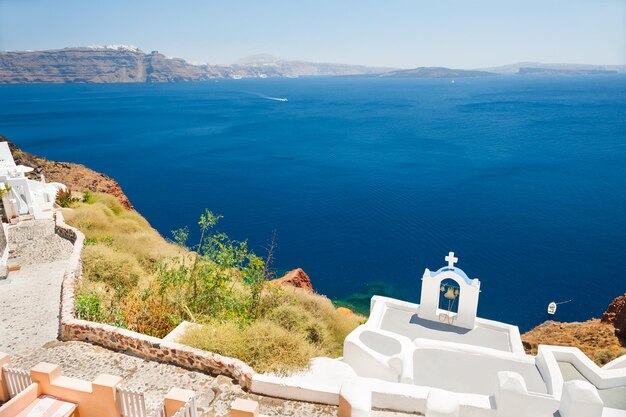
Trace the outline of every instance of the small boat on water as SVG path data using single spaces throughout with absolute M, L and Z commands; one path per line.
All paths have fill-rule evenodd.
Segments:
M 557 303 L 553 301 L 549 303 L 547 311 L 548 314 L 553 315 L 556 313 L 557 307 Z
M 557 307 L 560 304 L 565 304 L 570 302 L 573 300 L 566 300 L 568 301 L 554 302 L 555 301 L 550 302 L 547 309 L 547 313 L 551 315 L 553 315 L 556 313 Z

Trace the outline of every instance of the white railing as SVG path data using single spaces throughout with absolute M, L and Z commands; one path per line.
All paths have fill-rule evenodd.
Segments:
M 12 398 L 27 388 L 32 382 L 31 377 L 29 372 L 25 370 L 15 368 L 11 368 L 7 365 L 2 366 L 2 371 L 6 380 L 10 398 Z
M 118 402 L 120 413 L 123 417 L 149 417 L 146 409 L 144 393 L 142 392 L 122 387 L 117 387 Z M 197 411 L 195 397 L 192 396 L 187 403 L 172 417 L 197 417 Z M 150 417 L 165 417 L 165 410 L 163 406 L 152 413 Z
M 194 396 L 192 396 L 188 402 L 176 413 L 175 413 L 173 417 L 197 417 L 197 410 Z
M 124 417 L 148 417 L 145 404 L 145 400 L 143 392 L 133 390 L 122 387 L 117 387 L 118 403 L 120 414 Z
M 165 410 L 164 406 L 161 406 L 153 415 L 153 417 L 166 417 Z

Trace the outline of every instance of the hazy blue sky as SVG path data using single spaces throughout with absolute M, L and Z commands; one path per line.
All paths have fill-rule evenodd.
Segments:
M 523 61 L 611 64 L 626 64 L 626 0 L 308 0 L 225 0 L 221 1 L 107 0 L 103 1 L 73 0 L 0 0 L 0 50 L 46 49 L 97 44 L 134 44 L 145 51 L 158 50 L 167 55 L 181 57 L 195 62 L 230 63 L 250 54 L 268 53 L 289 59 L 411 67 L 422 66 L 481 67 Z

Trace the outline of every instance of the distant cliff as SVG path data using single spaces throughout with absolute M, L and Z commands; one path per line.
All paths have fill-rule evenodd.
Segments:
M 297 61 L 289 61 L 277 59 L 251 60 L 233 65 L 193 65 L 180 58 L 170 58 L 155 51 L 147 54 L 135 47 L 129 46 L 97 46 L 93 47 L 78 47 L 41 51 L 14 51 L 0 52 L 0 83 L 61 83 L 176 82 L 201 81 L 217 78 L 249 78 L 315 76 L 351 75 L 368 74 L 389 70 L 384 68 L 371 68 L 365 66 Z
M 119 46 L 121 47 L 82 47 L 43 51 L 0 52 L 0 83 L 99 83 L 122 82 L 157 82 L 200 81 L 220 76 L 220 72 L 213 67 L 192 65 L 181 59 L 168 58 L 157 52 L 146 54 L 136 48 Z

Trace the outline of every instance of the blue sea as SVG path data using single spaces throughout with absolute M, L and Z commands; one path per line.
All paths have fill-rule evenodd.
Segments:
M 480 316 L 519 325 L 523 331 L 549 318 L 545 311 L 550 301 L 573 300 L 560 306 L 554 319 L 568 321 L 599 317 L 613 297 L 626 292 L 626 75 L 577 77 L 532 77 L 510 76 L 456 80 L 340 78 L 261 79 L 178 84 L 0 85 L 0 132 L 26 150 L 51 159 L 82 163 L 117 179 L 135 206 L 163 235 L 184 225 L 194 226 L 205 207 L 225 216 L 220 228 L 236 239 L 247 239 L 260 254 L 275 229 L 279 240 L 275 268 L 282 271 L 301 266 L 311 277 L 316 290 L 334 299 L 366 300 L 371 292 L 380 292 L 418 303 L 423 270 L 440 268 L 448 251 L 454 251 L 464 272 L 481 280 Z

